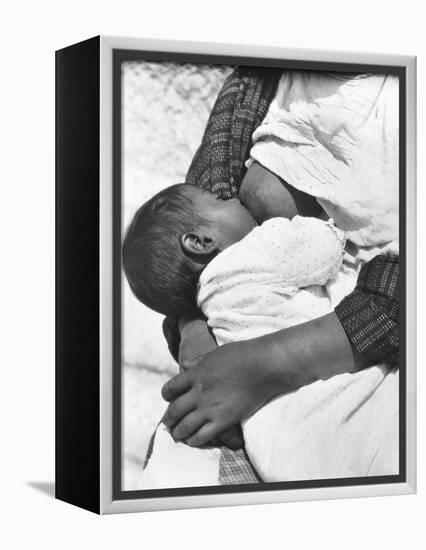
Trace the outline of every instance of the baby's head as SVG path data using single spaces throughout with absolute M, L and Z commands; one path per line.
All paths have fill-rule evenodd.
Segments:
M 219 252 L 243 238 L 256 226 L 256 222 L 248 211 L 237 199 L 221 200 L 218 196 L 198 187 L 185 184 L 177 184 L 162 191 L 152 198 L 137 211 L 125 235 L 122 251 L 123 265 L 130 287 L 137 298 L 150 308 L 162 314 L 177 317 L 192 314 L 196 309 L 196 296 L 197 284 L 200 273 L 207 263 Z

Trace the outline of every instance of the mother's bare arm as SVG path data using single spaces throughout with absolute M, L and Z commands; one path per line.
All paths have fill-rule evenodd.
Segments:
M 199 446 L 205 444 L 220 433 L 254 413 L 270 399 L 278 394 L 293 391 L 304 385 L 342 373 L 354 371 L 364 366 L 363 359 L 354 352 L 335 313 L 331 313 L 315 320 L 251 340 L 224 345 L 206 355 L 195 369 L 187 370 L 166 383 L 162 391 L 163 397 L 170 403 L 162 421 L 171 429 L 175 439 L 185 439 L 189 445 Z

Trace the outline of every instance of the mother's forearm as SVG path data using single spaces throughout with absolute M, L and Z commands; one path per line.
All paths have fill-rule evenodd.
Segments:
M 232 371 L 233 360 L 237 364 L 244 364 L 244 368 L 253 380 L 258 380 L 259 390 L 267 399 L 281 393 L 292 391 L 321 379 L 327 379 L 339 374 L 356 371 L 367 366 L 366 360 L 354 350 L 336 314 L 333 312 L 322 317 L 251 340 L 240 342 L 232 349 L 234 354 L 229 361 L 229 367 Z M 179 365 L 185 369 L 199 363 L 193 359 L 198 358 L 214 350 L 218 346 L 204 318 L 200 317 L 180 322 L 181 342 L 179 352 Z
M 356 371 L 366 366 L 365 360 L 352 347 L 336 314 L 333 312 L 320 318 L 261 337 L 256 344 L 261 355 L 270 390 L 276 394 L 293 390 L 321 379 L 326 379 L 339 374 Z

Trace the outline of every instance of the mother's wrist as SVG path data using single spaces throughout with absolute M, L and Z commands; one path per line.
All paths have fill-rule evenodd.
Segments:
M 311 368 L 310 353 L 307 347 L 303 349 L 295 345 L 291 334 L 285 330 L 282 330 L 264 337 L 261 349 L 263 356 L 263 362 L 265 366 L 265 383 L 272 393 L 271 397 L 281 393 L 294 391 L 317 380 L 315 369 Z
M 266 335 L 255 339 L 240 343 L 243 347 L 244 361 L 250 371 L 249 375 L 252 382 L 256 387 L 256 392 L 262 397 L 265 402 L 275 396 L 286 391 L 288 383 L 285 381 L 287 375 L 285 366 L 286 362 L 279 343 L 270 335 Z
M 336 375 L 353 371 L 357 369 L 352 348 L 348 339 L 335 313 L 331 313 L 296 326 L 290 327 L 264 337 L 263 347 L 265 355 L 271 358 L 270 363 L 266 363 L 269 367 L 270 371 L 268 375 L 277 385 L 282 387 L 282 391 L 292 391 L 321 379 L 324 380 Z

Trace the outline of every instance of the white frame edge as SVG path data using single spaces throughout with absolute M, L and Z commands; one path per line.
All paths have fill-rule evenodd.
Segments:
M 311 500 L 347 498 L 409 494 L 416 493 L 416 278 L 416 58 L 412 56 L 353 52 L 279 48 L 266 46 L 169 41 L 105 36 L 100 37 L 100 282 L 100 513 L 117 513 L 256 504 Z M 112 67 L 113 49 L 156 51 L 312 61 L 385 65 L 398 65 L 407 69 L 407 134 L 407 153 L 406 172 L 407 194 L 406 208 L 407 310 L 406 340 L 407 350 L 407 443 L 406 447 L 407 479 L 405 483 L 302 489 L 278 490 L 208 495 L 163 497 L 121 500 L 113 500 L 112 481 L 112 458 L 113 454 L 112 421 L 112 272 Z

